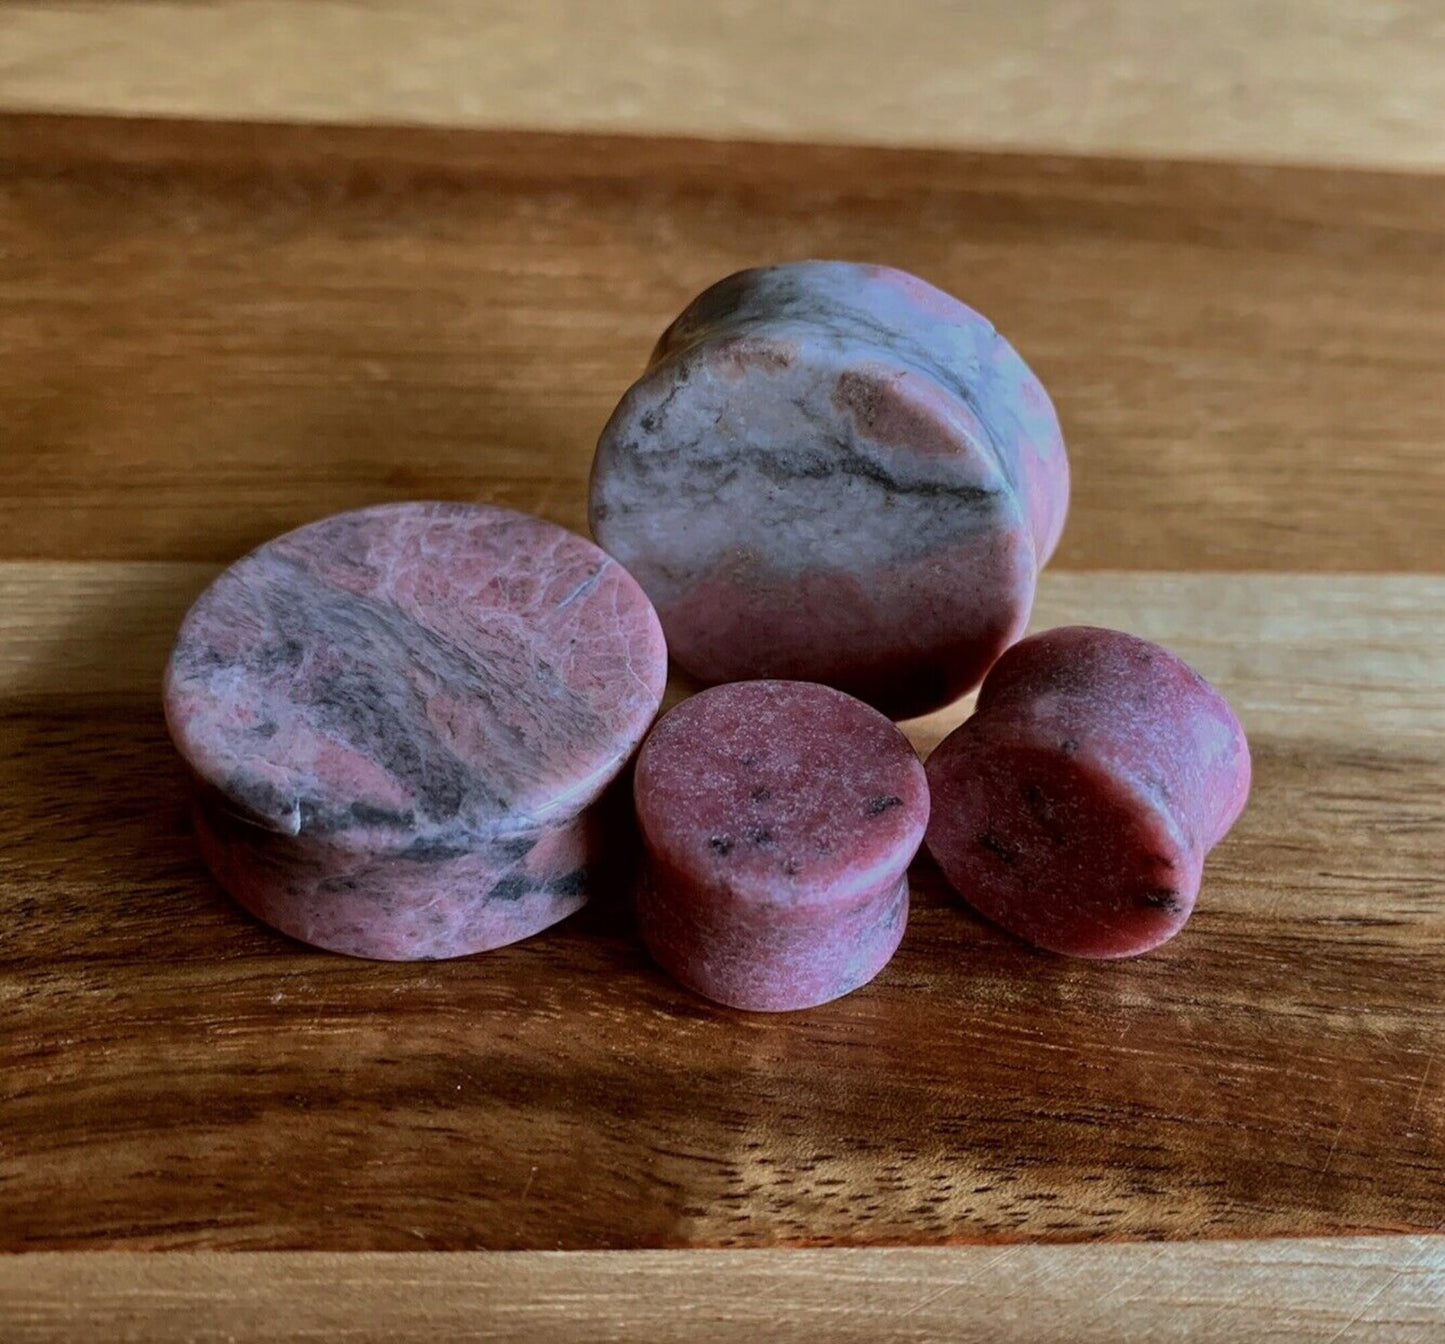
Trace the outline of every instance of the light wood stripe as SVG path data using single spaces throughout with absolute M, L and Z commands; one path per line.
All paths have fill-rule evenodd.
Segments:
M 1249 726 L 1283 738 L 1318 735 L 1345 718 L 1367 735 L 1445 739 L 1445 637 L 1438 616 L 1445 607 L 1445 575 L 1166 574 L 1137 571 L 1044 573 L 1032 628 L 1084 623 L 1128 629 L 1172 647 L 1228 692 Z M 0 704 L 82 696 L 105 698 L 157 695 L 165 657 L 184 612 L 220 567 L 176 562 L 0 562 Z M 966 703 L 909 725 L 916 741 L 925 749 L 963 716 Z
M 1444 22 L 1431 0 L 1189 0 L 1164 6 L 1148 0 L 947 3 L 943 0 L 905 0 L 882 9 L 863 0 L 719 0 L 704 7 L 661 0 L 319 0 L 229 0 L 205 4 L 31 2 L 7 5 L 0 35 L 0 106 L 193 116 L 613 130 L 959 146 L 1019 146 L 1062 150 L 1384 165 L 1445 164 Z
M 355 1344 L 404 1338 L 540 1341 L 629 1341 L 633 1344 L 723 1344 L 912 1341 L 1030 1344 L 1067 1339 L 1076 1344 L 1186 1340 L 1194 1344 L 1239 1344 L 1286 1339 L 1301 1344 L 1434 1344 L 1445 1321 L 1445 1237 L 1415 1237 L 1143 1245 L 967 1247 L 933 1250 L 452 1254 L 30 1255 L 0 1259 L 0 1325 L 11 1344 L 87 1338 L 148 1341 L 157 1344 L 327 1340 Z

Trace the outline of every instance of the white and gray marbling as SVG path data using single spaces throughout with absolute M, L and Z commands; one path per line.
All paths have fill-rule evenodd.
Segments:
M 1026 624 L 1038 571 L 1057 545 L 1068 503 L 1068 465 L 1053 408 L 1036 377 L 982 316 L 917 278 L 889 268 L 834 262 L 808 262 L 742 272 L 712 287 L 692 303 L 660 339 L 648 369 L 622 400 L 601 436 L 591 479 L 591 524 L 598 541 L 636 576 L 658 608 L 675 660 L 705 682 L 772 676 L 824 681 L 899 716 L 936 708 L 970 689 Z
M 391 504 L 328 518 L 273 540 L 232 566 L 200 597 L 182 625 L 166 674 L 165 702 L 172 737 L 198 779 L 197 829 L 207 861 L 236 899 L 272 924 L 308 942 L 357 955 L 387 958 L 450 956 L 497 946 L 537 931 L 578 908 L 586 898 L 593 838 L 586 811 L 629 758 L 658 709 L 665 679 L 666 650 L 652 605 L 621 567 L 591 543 L 535 518 L 477 504 Z

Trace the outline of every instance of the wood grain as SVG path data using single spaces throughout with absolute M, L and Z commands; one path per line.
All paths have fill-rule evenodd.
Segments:
M 0 502 L 0 557 L 221 561 L 305 517 L 385 498 L 482 495 L 578 527 L 594 437 L 662 325 L 705 283 L 744 264 L 813 254 L 880 260 L 918 271 L 988 312 L 1037 367 L 1058 402 L 1075 466 L 1076 497 L 1058 562 L 1063 568 L 1439 570 L 1445 563 L 1445 398 L 1445 178 L 900 151 L 522 135 L 7 117 L 0 120 L 0 443 L 8 471 Z
M 1254 574 L 1231 576 L 1130 571 L 1069 573 L 1050 569 L 1043 574 L 1031 625 L 1035 630 L 1082 619 L 1122 629 L 1146 623 L 1149 636 L 1177 649 L 1223 686 L 1248 686 L 1247 726 L 1290 738 L 1311 738 L 1330 722 L 1365 722 L 1371 735 L 1429 742 L 1445 736 L 1445 640 L 1439 635 L 1439 612 L 1445 608 L 1445 576 Z M 0 561 L 0 708 L 58 712 L 70 706 L 151 701 L 157 693 L 165 658 L 187 607 L 221 570 L 216 565 L 160 562 Z M 904 726 L 924 754 L 969 711 L 968 700 Z M 668 690 L 671 702 L 690 690 L 678 678 Z
M 1179 1239 L 1439 1230 L 1445 1205 L 1445 648 L 1438 620 L 1444 599 L 1445 179 L 1372 173 L 507 133 L 0 117 L 0 1153 L 0 1248 L 185 1248 L 187 1256 L 0 1256 L 0 1336 L 157 1338 L 624 1337 L 1171 1338 L 1434 1339 L 1444 1316 L 1440 1238 L 1189 1244 Z M 692 1000 L 649 966 L 621 909 L 625 871 L 585 916 L 526 944 L 459 963 L 388 967 L 314 954 L 260 927 L 229 904 L 200 869 L 185 824 L 185 788 L 155 704 L 160 664 L 181 611 L 222 562 L 285 525 L 380 497 L 482 495 L 576 525 L 593 436 L 661 325 L 696 288 L 736 265 L 812 252 L 873 258 L 919 269 L 992 313 L 1055 390 L 1073 450 L 1078 492 L 1059 568 L 1045 579 L 1035 624 L 1094 619 L 1165 640 L 1218 681 L 1242 711 L 1259 765 L 1253 806 L 1211 863 L 1202 910 L 1181 939 L 1136 964 L 1079 967 L 1025 951 L 964 913 L 923 861 L 904 949 L 874 987 L 809 1015 L 748 1018 Z M 209 1248 L 425 1251 L 466 1248 L 772 1246 L 867 1242 L 948 1249 L 540 1256 L 209 1256 Z M 86 22 L 201 23 L 240 5 L 75 10 Z M 0 38 L 0 103 L 14 86 L 13 25 Z M 340 2 L 313 11 L 367 23 L 387 8 Z M 908 725 L 923 750 L 965 711 Z M 1168 1247 L 1052 1244 L 1140 1237 L 1177 1239 Z
M 1129 1245 L 791 1252 L 778 1255 L 736 1252 L 458 1254 L 38 1255 L 0 1259 L 0 1321 L 11 1344 L 98 1337 L 166 1344 L 334 1340 L 354 1344 L 400 1339 L 645 1344 L 752 1344 L 761 1334 L 778 1344 L 948 1341 L 952 1344 L 1116 1344 L 1188 1339 L 1193 1344 L 1240 1344 L 1288 1339 L 1303 1344 L 1434 1344 L 1445 1315 L 1445 1238 L 1343 1239 L 1204 1243 L 1167 1248 Z
M 7 926 L 0 952 L 0 1245 L 13 1250 L 63 1247 L 405 1249 L 772 1245 L 1205 1237 L 1435 1229 L 1445 1204 L 1445 886 L 1437 860 L 1445 845 L 1445 641 L 1437 624 L 1445 580 L 1427 576 L 1051 574 L 1036 619 L 1114 622 L 1173 644 L 1227 691 L 1252 735 L 1258 775 L 1250 811 L 1211 861 L 1202 907 L 1184 936 L 1138 962 L 1088 966 L 1030 952 L 961 911 L 925 861 L 914 871 L 915 912 L 900 953 L 874 986 L 818 1011 L 774 1017 L 741 1015 L 697 1001 L 652 970 L 613 899 L 539 938 L 480 958 L 418 966 L 361 963 L 305 950 L 238 913 L 203 875 L 185 826 L 183 779 L 166 741 L 153 694 L 169 626 L 213 569 L 192 565 L 19 563 L 0 566 L 0 881 Z M 964 709 L 910 726 L 925 749 Z
M 1431 0 L 1174 0 L 1037 0 L 1024 6 L 1001 0 L 899 0 L 884 12 L 862 0 L 715 0 L 705 7 L 658 0 L 450 0 L 212 0 L 207 4 L 32 0 L 7 4 L 0 32 L 0 105 L 17 108 L 243 118 L 408 122 L 1041 149 L 1435 167 L 1445 164 L 1444 22 Z

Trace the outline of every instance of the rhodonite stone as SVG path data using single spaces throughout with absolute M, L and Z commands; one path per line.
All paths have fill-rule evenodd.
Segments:
M 650 602 L 621 566 L 589 542 L 539 519 L 477 504 L 389 504 L 323 519 L 267 543 L 223 572 L 186 616 L 166 670 L 165 708 L 172 737 L 198 780 L 194 820 L 204 858 L 224 886 L 259 918 L 308 943 L 357 956 L 387 959 L 448 957 L 498 947 L 545 928 L 583 905 L 600 837 L 590 806 L 627 761 L 659 708 L 667 666 L 663 636 Z
M 1243 729 L 1225 700 L 1197 673 L 1165 649 L 1121 632 L 1088 627 L 1063 627 L 1028 638 L 1007 651 L 985 678 L 974 715 L 939 744 L 926 765 L 933 801 L 927 846 L 952 885 L 980 913 L 1029 942 L 1055 952 L 1094 958 L 1130 957 L 1163 943 L 1182 928 L 1194 906 L 1206 854 L 1227 832 L 1245 805 L 1252 772 Z
M 644 373 L 625 395 L 600 436 L 591 479 L 591 526 L 598 541 L 636 576 L 658 609 L 674 660 L 704 683 L 768 677 L 818 680 L 858 696 L 896 718 L 931 711 L 973 688 L 993 661 L 1026 627 L 1038 573 L 1058 542 L 1067 506 L 1070 473 L 1049 396 L 1021 358 L 982 315 L 914 276 L 881 266 L 815 261 L 743 271 L 707 289 L 663 334 Z
M 903 933 L 908 909 L 907 865 L 920 846 L 930 807 L 924 771 L 908 742 L 888 720 L 864 704 L 826 686 L 788 681 L 752 681 L 707 689 L 676 707 L 661 720 L 642 747 L 634 778 L 634 794 L 645 854 L 636 905 L 639 930 L 656 961 L 679 981 L 714 1001 L 743 1009 L 782 1010 L 809 1007 L 841 996 L 872 979 L 891 957 Z

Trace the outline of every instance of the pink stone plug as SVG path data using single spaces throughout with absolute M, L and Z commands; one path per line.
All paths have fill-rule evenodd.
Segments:
M 646 855 L 637 901 L 638 929 L 656 960 L 681 983 L 718 1002 L 744 1009 L 775 1011 L 810 1007 L 838 997 L 871 980 L 888 961 L 903 934 L 908 908 L 907 866 L 921 843 L 930 808 L 924 771 L 907 739 L 883 716 L 850 696 L 821 685 L 786 681 L 751 681 L 709 689 L 678 705 L 659 722 L 640 752 L 633 787 Z
M 704 683 L 776 676 L 825 682 L 900 718 L 936 709 L 975 687 L 994 659 L 1026 629 L 1038 572 L 1055 549 L 1068 507 L 1069 469 L 1053 406 L 1038 379 L 986 318 L 918 278 L 883 266 L 813 261 L 743 271 L 701 294 L 663 334 L 644 373 L 623 397 L 600 437 L 591 477 L 591 526 L 600 543 L 634 574 L 657 606 L 674 660 Z
M 389 504 L 327 518 L 268 542 L 226 570 L 197 601 L 182 624 L 165 676 L 165 707 L 172 738 L 197 779 L 196 827 L 204 859 L 239 903 L 276 928 L 317 946 L 362 957 L 408 959 L 449 957 L 501 946 L 543 929 L 583 905 L 600 838 L 590 805 L 625 764 L 658 710 L 666 674 L 665 647 L 656 615 L 641 589 L 618 564 L 589 542 L 536 518 L 478 504 Z
M 1227 703 L 1202 677 L 1165 649 L 1127 634 L 1093 627 L 1062 627 L 1023 640 L 998 660 L 983 683 L 975 714 L 942 742 L 926 763 L 933 804 L 926 844 L 949 881 L 979 913 L 1041 948 L 1080 957 L 1117 958 L 1145 952 L 1176 934 L 1192 913 L 1206 853 L 1224 836 L 1244 807 L 1251 779 L 1250 757 L 1243 730 Z

